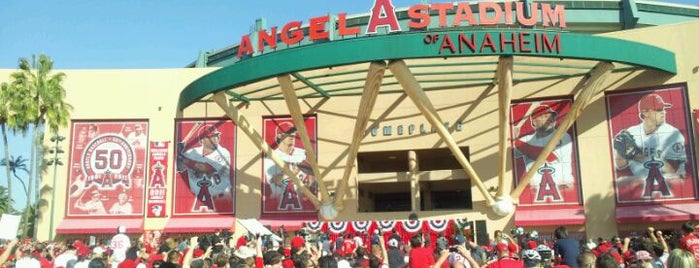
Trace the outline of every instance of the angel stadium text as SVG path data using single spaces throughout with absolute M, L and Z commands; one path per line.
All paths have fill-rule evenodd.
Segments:
M 469 32 L 442 34 L 426 34 L 423 39 L 423 42 L 428 45 L 433 44 L 438 46 L 438 54 L 463 54 L 514 53 L 561 54 L 561 36 L 557 33 L 529 32 L 512 31 L 514 32 Z
M 431 27 L 446 28 L 469 26 L 484 26 L 517 25 L 523 27 L 530 28 L 538 25 L 544 28 L 566 29 L 565 5 L 553 5 L 546 3 L 531 2 L 529 6 L 525 6 L 525 2 L 505 2 L 501 3 L 491 2 L 446 2 L 448 3 L 418 4 L 409 7 L 404 15 L 408 16 L 407 24 L 408 31 L 423 30 Z M 292 21 L 281 27 L 274 26 L 269 29 L 259 29 L 250 34 L 242 36 L 238 46 L 237 57 L 241 58 L 263 52 L 267 50 L 277 50 L 279 40 L 287 46 L 298 45 L 308 37 L 308 41 L 332 40 L 336 37 L 355 37 L 362 34 L 371 35 L 382 33 L 392 33 L 405 31 L 399 22 L 397 10 L 391 0 L 376 0 L 370 10 L 370 16 L 367 25 L 348 25 L 347 13 L 340 13 L 336 15 L 327 15 L 311 18 L 304 28 L 304 21 Z M 436 13 L 436 17 L 431 16 Z

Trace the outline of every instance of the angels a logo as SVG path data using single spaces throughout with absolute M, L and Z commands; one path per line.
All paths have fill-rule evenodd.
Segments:
M 299 210 L 302 208 L 300 199 L 297 191 L 296 191 L 294 183 L 288 179 L 284 179 L 285 182 L 283 183 L 285 186 L 284 192 L 282 194 L 281 199 L 279 202 L 278 210 L 286 210 L 290 209 L 295 210 Z
M 131 176 L 135 163 L 134 164 L 135 155 L 134 151 L 126 139 L 119 135 L 111 134 L 106 134 L 93 139 L 88 145 L 83 154 L 81 160 L 83 170 L 86 175 L 85 186 L 92 184 L 96 185 L 102 189 L 116 189 L 116 185 L 121 185 L 125 188 L 131 188 Z
M 644 167 L 649 170 L 647 178 L 645 180 L 644 192 L 642 198 L 652 198 L 654 192 L 659 192 L 662 197 L 672 197 L 672 194 L 661 171 L 664 164 L 663 162 L 654 159 L 644 163 Z
M 537 193 L 536 202 L 543 202 L 547 199 L 554 201 L 562 201 L 562 198 L 557 186 L 553 179 L 552 174 L 555 173 L 555 169 L 546 165 L 543 166 L 536 171 L 541 175 L 541 181 L 538 188 Z
M 152 188 L 165 188 L 165 175 L 163 174 L 164 168 L 164 167 L 160 161 L 158 161 L 152 168 L 152 174 L 151 181 L 149 186 Z
M 197 181 L 197 184 L 200 188 L 199 192 L 195 201 L 192 211 L 207 211 L 205 212 L 215 211 L 214 203 L 212 199 L 211 192 L 210 194 L 209 188 L 212 184 L 212 182 L 206 179 Z

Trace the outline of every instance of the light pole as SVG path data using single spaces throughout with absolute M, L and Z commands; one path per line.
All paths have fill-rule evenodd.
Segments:
M 64 141 L 65 137 L 59 135 L 55 135 L 50 138 L 50 142 L 54 142 L 54 147 L 48 152 L 53 154 L 53 158 L 46 163 L 49 165 L 53 165 L 53 178 L 51 203 L 50 220 L 49 239 L 53 239 L 54 233 L 54 220 L 55 202 L 56 188 L 57 168 L 59 165 L 63 165 L 62 161 L 58 158 L 58 154 L 65 152 L 59 147 L 59 142 Z

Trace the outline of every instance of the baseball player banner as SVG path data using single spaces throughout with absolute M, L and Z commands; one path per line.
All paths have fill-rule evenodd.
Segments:
M 224 119 L 189 119 L 176 121 L 176 139 L 177 143 L 175 149 L 176 159 L 173 206 L 173 215 L 230 214 L 234 214 L 235 188 L 234 156 L 230 155 L 235 151 L 236 131 L 234 123 Z
M 617 199 L 617 203 L 637 203 L 682 200 L 694 200 L 696 196 L 695 168 L 693 159 L 691 127 L 685 86 L 671 86 L 662 88 L 629 92 L 610 93 L 606 96 L 611 149 L 613 162 L 613 174 Z
M 72 126 L 68 183 L 68 194 L 66 216 L 84 217 L 105 216 L 121 217 L 126 216 L 138 216 L 143 215 L 143 206 L 145 193 L 144 180 L 146 172 L 145 167 L 148 136 L 148 121 L 73 121 Z
M 147 201 L 147 217 L 165 217 L 167 184 L 168 156 L 168 152 L 169 142 L 165 141 L 166 142 L 150 142 L 150 147 L 149 176 L 147 192 L 148 196 Z
M 263 118 L 263 137 L 273 150 L 274 154 L 285 163 L 286 167 L 292 170 L 298 170 L 298 177 L 312 193 L 317 194 L 318 184 L 309 163 L 306 158 L 306 152 L 293 121 L 290 117 Z M 310 201 L 299 191 L 290 178 L 283 174 L 282 168 L 277 166 L 266 154 L 263 158 L 263 194 L 262 198 L 263 214 L 282 214 L 292 216 L 315 214 L 315 209 Z M 303 119 L 306 129 L 315 152 L 317 153 L 316 116 L 308 116 Z
M 513 151 L 513 169 L 516 183 L 520 183 L 521 179 L 531 168 L 536 159 L 552 137 L 558 126 L 570 109 L 573 100 L 567 99 L 518 102 L 511 105 L 510 111 L 511 140 Z M 520 196 L 520 206 L 559 205 L 581 205 L 580 195 L 578 157 L 575 127 L 574 124 L 563 136 L 552 152 L 547 156 L 543 165 L 537 169 L 525 190 Z

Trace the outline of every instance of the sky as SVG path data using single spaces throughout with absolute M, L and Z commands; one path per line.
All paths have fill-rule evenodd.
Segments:
M 321 1 L 317 0 L 292 1 L 288 0 L 259 0 L 253 1 L 231 0 L 204 0 L 194 1 L 172 0 L 129 0 L 107 1 L 81 0 L 52 1 L 0 0 L 0 69 L 15 69 L 19 57 L 30 57 L 34 54 L 47 54 L 53 58 L 56 69 L 125 69 L 148 68 L 179 68 L 195 61 L 200 51 L 210 51 L 230 46 L 239 42 L 240 37 L 248 33 L 256 18 L 265 17 L 268 26 L 282 26 L 290 21 L 299 20 L 307 22 L 309 18 L 329 14 L 341 13 L 356 14 L 368 12 L 374 0 Z M 406 7 L 420 3 L 424 0 L 392 0 L 396 7 Z M 667 0 L 674 3 L 699 5 L 699 0 Z M 447 1 L 429 0 L 434 3 Z
M 304 0 L 300 1 L 282 0 L 258 0 L 254 1 L 232 0 L 202 0 L 194 1 L 172 0 L 115 0 L 109 1 L 79 0 L 54 1 L 0 0 L 0 69 L 17 69 L 18 58 L 42 54 L 49 55 L 54 61 L 54 69 L 123 69 L 180 68 L 194 62 L 200 51 L 211 51 L 237 44 L 242 36 L 248 33 L 257 18 L 266 18 L 268 27 L 282 26 L 288 22 L 298 20 L 305 23 L 312 17 L 338 13 L 357 14 L 369 12 L 374 0 L 354 0 L 334 1 Z M 20 136 L 10 136 L 11 154 L 28 158 L 29 140 Z M 424 0 L 391 0 L 396 7 L 406 7 L 420 3 Z M 25 198 L 19 188 L 13 197 L 17 208 L 23 208 Z M 699 5 L 699 0 L 667 0 L 673 3 Z M 0 185 L 6 185 L 4 172 L 0 172 Z M 432 3 L 445 2 L 431 0 Z

